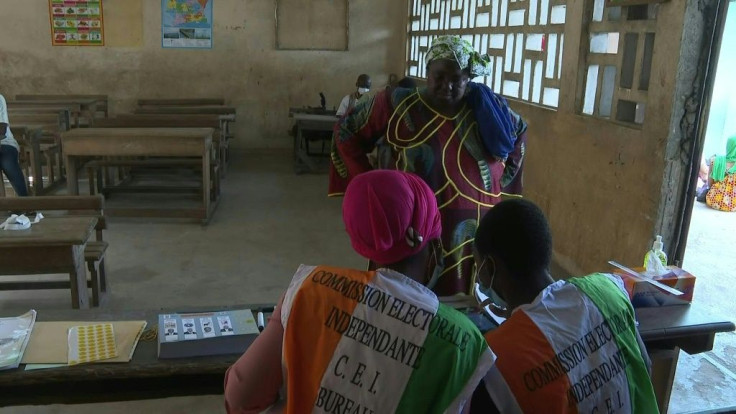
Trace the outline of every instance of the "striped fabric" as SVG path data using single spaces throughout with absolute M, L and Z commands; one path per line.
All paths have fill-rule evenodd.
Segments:
M 436 413 L 461 411 L 477 385 L 492 364 L 492 356 L 482 335 L 464 315 L 439 303 L 437 297 L 427 288 L 398 273 L 381 269 L 377 273 L 338 268 L 302 266 L 294 277 L 283 301 L 281 317 L 284 328 L 283 361 L 287 391 L 287 413 L 323 412 L 350 413 Z
M 533 303 L 518 308 L 507 321 L 496 330 L 486 334 L 486 339 L 497 359 L 485 378 L 486 389 L 502 413 L 658 413 L 657 406 L 652 386 L 642 354 L 635 325 L 634 312 L 619 277 L 608 274 L 593 274 L 588 276 L 556 282 L 543 291 Z

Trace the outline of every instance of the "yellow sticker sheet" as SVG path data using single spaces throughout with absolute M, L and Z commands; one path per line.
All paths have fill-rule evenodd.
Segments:
M 99 324 L 82 326 L 74 326 L 69 329 L 68 340 L 68 365 L 73 365 L 114 358 L 118 355 L 112 323 Z

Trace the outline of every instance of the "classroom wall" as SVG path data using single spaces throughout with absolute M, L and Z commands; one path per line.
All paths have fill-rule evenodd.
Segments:
M 350 0 L 349 51 L 276 51 L 275 26 L 275 0 L 244 1 L 238 0 L 215 0 L 214 5 L 214 47 L 210 50 L 161 49 L 161 3 L 157 0 L 104 0 L 106 47 L 51 47 L 48 1 L 42 0 L 2 0 L 4 11 L 0 17 L 0 92 L 9 98 L 20 93 L 84 93 L 109 95 L 112 113 L 130 112 L 137 98 L 186 97 L 221 97 L 237 108 L 236 140 L 231 145 L 236 148 L 287 148 L 292 145 L 287 132 L 289 128 L 288 107 L 293 106 L 319 106 L 319 91 L 325 92 L 328 107 L 338 106 L 342 96 L 354 90 L 355 78 L 362 72 L 372 75 L 374 89 L 384 87 L 389 73 L 401 74 L 404 66 L 405 2 L 393 0 Z
M 525 196 L 539 204 L 547 215 L 553 234 L 556 262 L 570 275 L 609 270 L 608 260 L 615 260 L 630 266 L 642 266 L 644 253 L 650 248 L 655 234 L 664 233 L 667 248 L 673 243 L 666 231 L 673 224 L 662 217 L 662 203 L 666 202 L 662 192 L 666 179 L 664 175 L 667 145 L 671 139 L 680 48 L 683 38 L 683 21 L 687 2 L 673 1 L 659 4 L 655 43 L 645 121 L 641 128 L 581 115 L 577 101 L 585 72 L 580 73 L 581 25 L 568 23 L 565 29 L 565 41 L 559 105 L 557 111 L 517 101 L 511 103 L 529 122 L 525 183 Z M 581 22 L 586 4 L 581 0 L 572 0 L 567 3 L 567 22 Z

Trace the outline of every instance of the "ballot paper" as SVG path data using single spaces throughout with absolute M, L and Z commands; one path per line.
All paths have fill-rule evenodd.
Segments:
M 258 328 L 253 313 L 250 309 L 235 309 L 233 310 L 193 313 L 172 313 L 159 315 L 158 350 L 158 358 L 181 358 L 214 355 L 241 354 L 259 334 Z
M 483 307 L 483 311 L 487 313 L 489 317 L 490 317 L 499 325 L 503 323 L 506 319 L 497 315 L 491 311 L 490 306 L 491 305 L 487 305 Z M 479 303 L 482 303 L 488 299 L 488 296 L 483 293 L 480 289 L 480 285 L 476 282 L 474 291 L 474 295 Z
M 4 318 L 0 318 L 0 370 L 11 369 L 17 368 L 21 361 L 35 323 L 36 315 L 35 309 L 30 311 L 18 317 Z

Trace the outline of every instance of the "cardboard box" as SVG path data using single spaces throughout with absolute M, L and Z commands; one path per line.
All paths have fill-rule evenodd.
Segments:
M 621 277 L 634 307 L 656 307 L 688 304 L 692 302 L 694 288 L 696 277 L 693 275 L 675 266 L 668 266 L 669 273 L 652 279 L 683 292 L 683 295 L 674 295 L 659 288 L 645 281 L 637 279 L 618 269 L 614 272 Z M 644 274 L 645 268 L 633 268 L 633 270 Z

